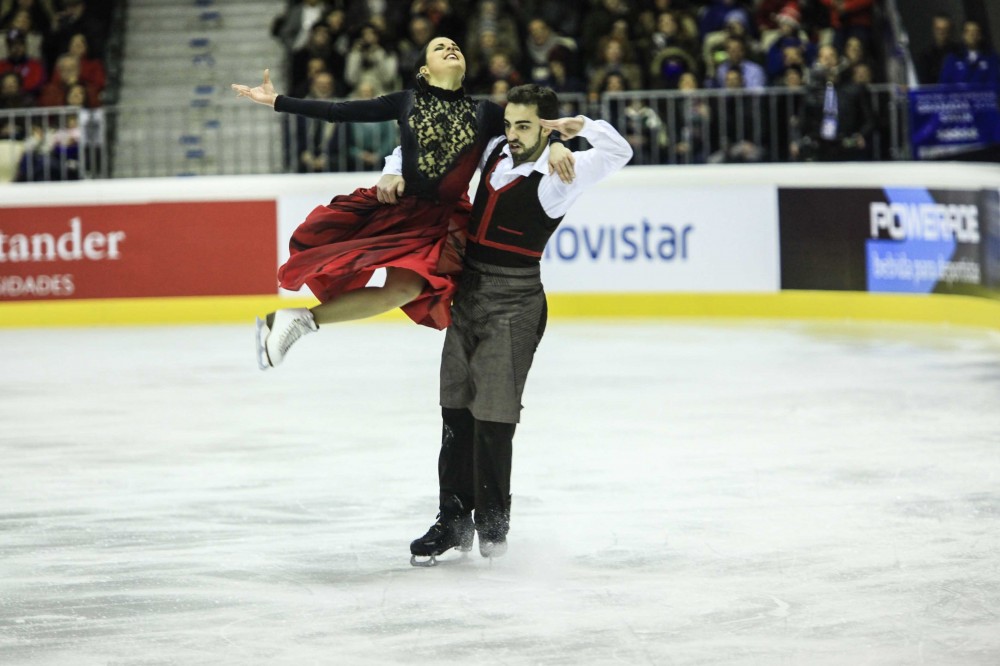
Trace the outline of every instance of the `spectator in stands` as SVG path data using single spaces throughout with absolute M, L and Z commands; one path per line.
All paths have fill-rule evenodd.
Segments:
M 70 41 L 74 35 L 81 33 L 85 34 L 90 56 L 103 59 L 105 52 L 106 30 L 105 22 L 82 0 L 63 0 L 63 9 L 55 15 L 54 22 L 51 35 L 46 38 L 45 49 L 47 53 L 47 63 L 55 62 L 61 54 L 66 53 L 69 49 Z
M 862 42 L 858 37 L 853 36 L 848 38 L 844 46 L 844 57 L 847 69 L 853 69 L 856 65 L 863 64 L 867 64 L 871 67 L 871 61 Z
M 535 0 L 531 3 L 520 0 L 510 2 L 500 1 L 501 9 L 504 9 L 503 5 L 507 5 L 506 9 L 516 15 L 520 25 L 527 25 L 531 19 L 538 18 L 544 21 L 548 26 L 558 26 L 561 34 L 573 38 L 579 46 L 579 39 L 582 33 L 584 15 L 592 11 L 591 2 L 586 2 L 579 0 Z
M 708 159 L 708 163 L 741 163 L 758 162 L 763 159 L 764 151 L 758 143 L 762 124 L 760 116 L 754 113 L 754 98 L 741 94 L 746 88 L 741 69 L 733 67 L 727 70 L 724 85 L 725 89 L 733 93 L 722 98 L 719 110 L 722 119 L 716 126 L 713 133 L 715 149 Z
M 44 48 L 45 34 L 36 28 L 31 12 L 25 9 L 14 11 L 9 21 L 5 21 L 1 23 L 5 34 L 16 29 L 25 35 L 26 45 L 26 55 L 30 58 L 44 62 L 45 53 Z M 6 40 L 1 40 L 0 45 L 0 59 L 5 59 L 8 55 Z
M 458 38 L 466 34 L 465 20 L 455 9 L 449 0 L 413 0 L 410 9 L 410 15 L 421 15 L 427 17 L 434 26 L 436 35 Z M 394 3 L 385 3 L 389 5 Z
M 805 161 L 855 161 L 864 159 L 874 128 L 874 120 L 867 89 L 851 81 L 845 81 L 836 50 L 833 46 L 825 46 L 820 49 L 818 67 L 814 70 L 817 75 L 807 91 L 800 114 L 800 125 L 803 130 L 799 154 Z
M 484 70 L 473 80 L 469 81 L 466 87 L 473 93 L 484 94 L 489 94 L 492 90 L 495 82 L 499 80 L 505 80 L 511 88 L 523 83 L 523 76 L 514 65 L 509 55 L 502 51 L 498 51 L 490 57 L 488 67 Z
M 342 74 L 342 70 L 343 62 L 350 47 L 351 39 L 344 9 L 334 8 L 325 14 L 321 20 L 327 27 L 330 34 L 331 44 L 336 57 L 340 58 L 339 69 L 333 70 L 333 74 Z
M 800 23 L 801 19 L 800 11 L 798 7 L 798 0 L 758 0 L 754 3 L 753 12 L 753 22 L 757 29 L 758 33 L 762 35 L 762 41 L 769 41 L 768 33 L 779 31 L 781 27 L 780 20 L 782 15 L 792 11 L 796 14 L 796 21 Z
M 306 73 L 304 79 L 296 83 L 291 89 L 292 96 L 302 98 L 307 96 L 312 87 L 315 76 L 321 73 L 331 73 L 324 58 L 317 57 L 309 60 L 306 65 Z M 337 87 L 335 90 L 335 96 L 343 96 L 342 87 Z M 334 75 L 334 82 L 338 78 Z
M 78 180 L 81 176 L 81 155 L 80 151 L 81 135 L 80 120 L 78 114 L 70 113 L 51 131 L 49 139 L 50 163 L 50 179 L 55 181 L 62 180 Z M 77 83 L 68 87 L 66 95 L 66 106 L 86 107 L 87 103 L 87 92 L 83 84 Z
M 550 88 L 557 93 L 582 93 L 587 91 L 583 81 L 571 72 L 569 66 L 570 57 L 564 50 L 556 49 L 550 55 L 546 78 L 531 81 L 543 87 Z M 561 114 L 562 118 L 568 115 L 579 115 L 572 113 Z
M 715 32 L 725 31 L 728 24 L 734 21 L 740 22 L 749 29 L 753 24 L 750 12 L 740 0 L 710 0 L 701 10 L 698 23 L 700 33 L 704 38 Z
M 643 88 L 642 72 L 639 66 L 625 61 L 625 49 L 619 40 L 610 40 L 605 43 L 602 55 L 602 65 L 594 70 L 590 78 L 590 83 L 588 87 L 591 101 L 597 101 L 608 76 L 613 73 L 619 74 L 627 81 L 629 89 L 638 90 Z
M 35 104 L 32 97 L 24 92 L 20 77 L 16 72 L 11 71 L 0 75 L 0 111 L 15 110 L 29 108 Z M 27 134 L 27 117 L 4 117 L 0 114 L 0 140 L 12 140 L 19 141 L 24 139 Z
M 586 13 L 581 30 L 581 40 L 579 44 L 579 49 L 588 64 L 596 64 L 600 54 L 599 45 L 600 40 L 608 32 L 608 28 L 618 19 L 631 19 L 631 13 L 628 3 L 624 0 L 599 0 L 596 6 L 589 9 Z
M 80 63 L 79 80 L 93 88 L 98 93 L 103 92 L 106 86 L 106 73 L 102 59 L 91 57 L 86 35 L 82 33 L 77 33 L 71 37 L 69 42 L 68 53 L 76 57 Z M 53 80 L 57 80 L 59 73 L 57 69 L 53 73 Z
M 398 142 L 397 124 L 391 120 L 383 122 L 359 123 L 347 123 L 348 139 L 349 169 L 355 171 L 381 171 L 385 157 L 393 151 Z M 351 98 L 358 100 L 370 100 L 382 93 L 371 79 L 361 79 Z
M 706 75 L 715 80 L 716 87 L 723 87 L 724 74 L 719 74 L 718 67 L 728 58 L 728 41 L 733 38 L 743 42 L 744 59 L 750 61 L 755 60 L 757 49 L 756 43 L 751 36 L 745 12 L 733 10 L 728 14 L 722 30 L 706 34 L 702 44 L 702 56 L 705 63 Z
M 33 104 L 33 98 L 24 91 L 21 78 L 17 72 L 9 71 L 0 75 L 0 109 L 18 109 L 31 107 Z
M 748 89 L 761 89 L 766 87 L 767 80 L 763 67 L 747 59 L 747 49 L 746 44 L 742 39 L 735 37 L 729 37 L 726 41 L 726 60 L 719 65 L 716 74 L 716 81 L 719 86 L 729 88 L 727 84 L 727 74 L 734 69 L 739 71 L 741 87 Z
M 605 93 L 628 92 L 630 89 L 628 80 L 622 73 L 616 71 L 608 73 L 598 91 L 600 98 L 605 100 L 609 115 L 605 119 L 617 129 L 633 148 L 633 157 L 628 164 L 656 164 L 665 156 L 668 143 L 666 127 L 656 110 L 640 97 L 627 98 L 617 97 L 604 98 Z
M 465 43 L 469 45 L 467 49 L 467 57 L 471 64 L 484 62 L 492 52 L 482 52 L 482 36 L 492 33 L 492 40 L 487 42 L 493 49 L 500 48 L 505 50 L 511 55 L 515 62 L 521 62 L 521 44 L 517 25 L 514 19 L 500 10 L 501 1 L 497 0 L 481 0 L 477 5 L 470 19 L 466 35 Z
M 336 170 L 336 160 L 337 154 L 336 133 L 339 125 L 321 120 L 297 115 L 284 117 L 290 136 L 288 142 L 289 148 L 294 156 L 297 173 L 316 173 Z M 335 86 L 333 76 L 328 72 L 321 72 L 314 77 L 312 87 L 305 99 L 333 101 Z
M 507 102 L 507 95 L 511 87 L 507 80 L 499 79 L 494 82 L 489 95 L 491 101 L 500 106 L 505 106 Z
M 814 81 L 825 82 L 831 79 L 838 80 L 847 68 L 846 60 L 841 58 L 836 47 L 829 44 L 819 47 L 817 59 L 812 68 L 809 78 L 810 82 Z
M 859 37 L 866 51 L 870 49 L 872 42 L 872 33 L 874 21 L 874 8 L 875 0 L 818 0 L 829 9 L 829 23 L 835 32 L 834 45 L 841 52 L 850 36 Z
M 774 151 L 773 161 L 785 162 L 798 160 L 801 137 L 800 117 L 804 92 L 806 85 L 807 70 L 801 65 L 793 65 L 786 68 L 778 84 L 789 94 L 777 95 L 773 106 L 768 109 L 774 113 L 776 120 L 772 125 L 778 132 L 773 141 Z
M 398 43 L 398 73 L 403 82 L 403 86 L 407 88 L 412 87 L 416 82 L 415 73 L 417 69 L 417 65 L 427 45 L 435 36 L 435 28 L 432 22 L 426 16 L 416 15 L 409 20 L 408 36 Z M 470 55 L 469 60 L 473 60 Z
M 78 83 L 82 84 L 86 91 L 88 107 L 95 108 L 100 106 L 100 100 L 97 90 L 90 84 L 81 80 L 80 75 L 80 61 L 76 56 L 66 53 L 57 60 L 52 81 L 43 88 L 38 100 L 39 105 L 46 107 L 65 106 L 68 92 L 71 87 Z
M 289 8 L 284 17 L 279 34 L 279 38 L 288 53 L 293 53 L 305 47 L 309 39 L 310 31 L 313 25 L 320 21 L 330 10 L 329 5 L 323 0 L 301 0 Z
M 524 54 L 524 69 L 529 77 L 533 79 L 541 79 L 546 77 L 550 54 L 555 50 L 558 50 L 572 57 L 575 61 L 577 53 L 577 43 L 573 39 L 557 33 L 542 19 L 536 18 L 529 22 L 527 31 L 528 35 L 525 45 Z M 571 70 L 576 70 L 574 61 L 570 66 Z
M 631 26 L 628 20 L 624 19 L 618 19 L 612 23 L 607 33 L 598 40 L 598 49 L 594 63 L 600 66 L 606 44 L 611 41 L 617 42 L 621 45 L 623 52 L 623 58 L 624 62 L 633 63 L 637 63 L 638 59 L 638 50 L 633 47 L 633 38 Z
M 298 91 L 307 89 L 310 84 L 310 62 L 315 59 L 321 60 L 326 71 L 337 72 L 336 60 L 329 28 L 325 22 L 319 21 L 309 29 L 307 40 L 303 47 L 294 51 L 291 55 L 291 89 Z
M 676 89 L 682 74 L 689 72 L 698 74 L 697 46 L 693 37 L 685 33 L 683 25 L 679 21 L 675 12 L 660 12 L 657 18 L 657 26 L 649 41 L 649 54 L 646 61 L 650 63 L 649 79 L 651 87 L 662 89 Z
M 706 137 L 710 130 L 712 117 L 711 108 L 705 98 L 696 94 L 699 89 L 699 78 L 693 73 L 685 73 L 679 78 L 678 89 L 684 96 L 679 112 L 668 120 L 675 134 L 677 161 L 685 163 L 702 163 L 706 161 L 708 144 Z
M 0 24 L 6 29 L 13 27 L 24 30 L 25 29 L 12 24 L 14 15 L 24 10 L 29 13 L 32 26 L 42 35 L 46 35 L 50 33 L 55 22 L 56 13 L 53 0 L 0 0 Z
M 916 65 L 919 82 L 926 84 L 935 84 L 940 81 L 942 66 L 947 55 L 958 53 L 962 48 L 953 36 L 953 23 L 951 17 L 946 14 L 937 14 L 932 18 L 931 27 L 932 43 L 918 55 Z
M 770 81 L 774 81 L 782 77 L 786 68 L 792 65 L 807 65 L 815 59 L 816 50 L 801 26 L 801 15 L 796 5 L 788 4 L 776 15 L 775 20 L 778 30 L 767 50 L 766 61 L 766 72 Z M 786 51 L 789 47 L 794 48 L 800 55 L 799 59 L 789 62 Z
M 369 24 L 362 27 L 358 38 L 354 43 L 347 57 L 344 76 L 349 86 L 353 88 L 357 86 L 363 78 L 370 78 L 377 88 L 384 90 L 394 89 L 398 87 L 398 61 L 394 52 L 389 50 L 382 45 L 380 34 L 374 25 Z
M 45 67 L 41 61 L 27 56 L 26 35 L 18 30 L 12 30 L 6 33 L 7 57 L 0 62 L 0 74 L 11 72 L 18 74 L 22 83 L 22 89 L 31 96 L 39 94 L 46 81 Z
M 777 79 L 771 79 L 772 83 L 784 81 L 785 74 L 789 69 L 794 68 L 798 69 L 802 74 L 804 81 L 808 82 L 809 78 L 808 75 L 809 69 L 806 62 L 805 52 L 802 46 L 798 46 L 788 45 L 782 51 L 781 67 Z
M 976 21 L 966 21 L 963 27 L 963 47 L 956 53 L 947 55 L 944 60 L 939 82 L 947 84 L 977 84 L 993 86 L 1000 86 L 1000 58 L 984 43 L 982 29 Z

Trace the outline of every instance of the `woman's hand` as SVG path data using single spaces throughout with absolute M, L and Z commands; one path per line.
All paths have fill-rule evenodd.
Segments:
M 273 108 L 277 95 L 269 77 L 269 69 L 264 69 L 263 83 L 259 86 L 252 88 L 248 86 L 239 84 L 232 84 L 232 89 L 235 90 L 238 96 L 247 97 L 255 102 L 269 106 Z
M 571 184 L 575 176 L 575 159 L 572 152 L 561 143 L 552 143 L 549 147 L 549 174 L 555 172 L 564 183 Z
M 399 197 L 403 195 L 405 187 L 405 181 L 401 175 L 391 174 L 386 174 L 381 177 L 376 185 L 376 194 L 379 202 L 385 204 L 398 204 Z

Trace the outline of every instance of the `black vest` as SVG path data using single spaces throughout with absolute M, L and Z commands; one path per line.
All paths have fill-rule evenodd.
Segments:
M 538 265 L 547 241 L 564 217 L 551 218 L 545 212 L 538 198 L 538 188 L 543 174 L 533 170 L 530 175 L 520 177 L 496 191 L 492 188 L 489 181 L 494 168 L 501 158 L 512 159 L 501 154 L 506 142 L 501 142 L 488 158 L 480 180 L 469 224 L 466 251 L 466 256 L 479 262 L 510 267 L 528 267 Z

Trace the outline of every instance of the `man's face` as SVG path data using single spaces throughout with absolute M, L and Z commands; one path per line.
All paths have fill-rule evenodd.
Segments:
M 932 30 L 934 41 L 940 45 L 944 45 L 949 39 L 952 27 L 949 20 L 942 18 L 934 18 L 932 25 Z
M 965 23 L 963 31 L 963 40 L 967 48 L 971 50 L 975 50 L 978 49 L 982 39 L 982 32 L 980 27 L 977 23 L 969 21 Z
M 745 55 L 745 51 L 742 42 L 735 40 L 729 40 L 726 45 L 727 55 L 730 62 L 734 64 L 741 64 Z
M 545 149 L 550 131 L 541 127 L 536 105 L 508 104 L 505 109 L 504 123 L 506 136 L 511 153 L 516 164 L 536 161 Z

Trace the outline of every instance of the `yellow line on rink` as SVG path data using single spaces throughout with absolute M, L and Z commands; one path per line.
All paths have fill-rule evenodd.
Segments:
M 549 294 L 550 315 L 554 318 L 650 319 L 669 318 L 731 318 L 817 320 L 853 320 L 944 324 L 1000 329 L 1000 300 L 969 296 L 872 294 L 860 292 L 786 291 L 773 294 L 661 294 Z M 263 295 L 250 296 L 0 302 L 0 327 L 100 326 L 105 325 L 156 325 L 248 322 L 280 307 L 307 307 L 317 303 L 314 299 Z M 385 321 L 406 321 L 405 315 L 398 311 L 376 318 Z

